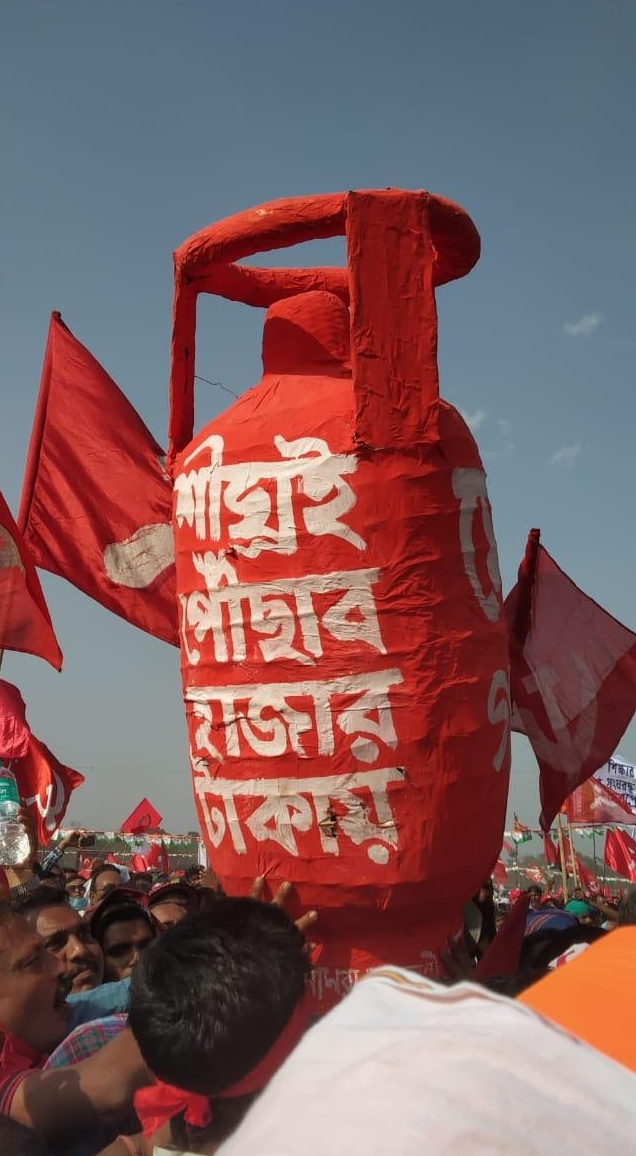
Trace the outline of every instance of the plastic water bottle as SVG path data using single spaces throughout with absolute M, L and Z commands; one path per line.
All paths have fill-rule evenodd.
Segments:
M 17 813 L 20 806 L 20 798 L 16 778 L 12 771 L 3 765 L 0 769 L 0 865 L 13 866 L 23 864 L 28 858 L 30 850 L 30 842 L 28 834 L 24 827 L 17 817 Z

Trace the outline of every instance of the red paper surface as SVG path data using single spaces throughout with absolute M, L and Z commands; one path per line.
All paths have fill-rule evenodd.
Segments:
M 163 453 L 126 397 L 90 353 L 65 326 L 58 313 L 52 313 L 20 508 L 20 524 L 37 565 L 62 577 L 130 623 L 177 646 L 171 511 L 171 485 L 163 466 Z
M 46 660 L 57 669 L 61 670 L 62 656 L 52 626 L 49 613 L 31 555 L 4 499 L 0 493 L 0 650 L 10 650 L 33 654 Z
M 27 754 L 22 758 L 15 759 L 11 765 L 18 783 L 21 798 L 28 807 L 35 821 L 38 842 L 45 846 L 62 823 L 72 792 L 84 782 L 84 775 L 60 763 L 44 743 L 31 734 Z
M 608 760 L 616 748 L 636 708 L 636 635 L 606 612 L 574 584 L 539 543 L 538 531 L 532 531 L 517 584 L 506 599 L 506 611 L 511 630 L 511 681 L 514 706 L 513 727 L 528 736 L 540 767 L 541 825 L 546 831 L 566 798 Z
M 285 879 L 294 885 L 298 911 L 319 908 L 318 957 L 313 980 L 316 1005 L 326 1006 L 372 963 L 386 960 L 435 971 L 437 950 L 460 923 L 462 906 L 489 873 L 501 847 L 509 768 L 508 656 L 496 552 L 483 470 L 472 436 L 460 416 L 438 397 L 434 284 L 439 251 L 432 241 L 432 200 L 425 194 L 350 194 L 346 204 L 352 314 L 339 296 L 317 289 L 270 305 L 264 332 L 264 374 L 259 384 L 204 429 L 174 460 L 177 590 L 181 613 L 183 678 L 195 795 L 210 861 L 229 893 L 244 894 L 255 875 L 265 875 L 273 889 Z M 187 269 L 179 250 L 173 373 L 173 442 L 178 443 L 188 425 L 187 373 L 177 356 L 192 325 L 193 304 L 182 300 Z

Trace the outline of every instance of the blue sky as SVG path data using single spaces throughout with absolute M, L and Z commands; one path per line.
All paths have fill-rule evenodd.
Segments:
M 439 291 L 442 393 L 470 416 L 487 468 L 505 589 L 512 585 L 529 526 L 541 526 L 544 544 L 577 582 L 632 629 L 636 542 L 634 534 L 634 298 L 636 157 L 632 145 L 635 92 L 636 6 L 622 0 L 461 1 L 451 5 L 412 0 L 302 3 L 205 0 L 23 0 L 3 7 L 0 22 L 0 92 L 3 151 L 0 305 L 0 488 L 16 510 L 50 309 L 56 308 L 122 387 L 159 440 L 165 444 L 173 250 L 187 235 L 220 217 L 272 197 L 366 186 L 425 187 L 457 200 L 468 209 L 482 234 L 483 258 L 470 276 Z M 87 824 L 111 827 L 147 792 L 173 831 L 193 824 L 177 652 L 127 625 L 61 581 L 44 574 L 43 583 L 66 662 L 61 677 L 33 658 L 6 654 L 2 674 L 23 688 L 33 729 L 64 759 L 88 777 L 71 811 Z M 199 311 L 198 373 L 239 392 L 258 380 L 261 313 L 208 299 Z M 512 802 L 527 823 L 537 822 L 537 776 L 533 757 L 521 739 L 515 745 Z M 341 262 L 342 244 L 331 240 L 294 251 L 297 264 Z M 225 407 L 227 394 L 199 385 L 198 423 Z M 636 760 L 636 727 L 621 743 L 623 754 Z

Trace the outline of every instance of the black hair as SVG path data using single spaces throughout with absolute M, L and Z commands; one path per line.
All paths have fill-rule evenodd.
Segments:
M 0 1152 L 12 1156 L 48 1156 L 50 1150 L 38 1133 L 8 1116 L 0 1115 Z
M 496 917 L 492 879 L 481 885 L 488 893 L 485 899 L 480 901 L 478 891 L 471 901 L 478 909 L 481 914 L 481 925 L 477 943 L 482 955 L 495 937 L 497 930 L 495 921 Z
M 129 1021 L 143 1057 L 152 1072 L 161 1079 L 189 1091 L 216 1096 L 252 1070 L 276 1041 L 303 995 L 309 970 L 301 933 L 279 907 L 245 898 L 223 898 L 207 911 L 192 915 L 164 932 L 144 953 L 132 974 Z
M 43 884 L 35 890 L 17 898 L 12 899 L 11 904 L 14 911 L 20 915 L 24 915 L 31 911 L 48 906 L 61 906 L 70 907 L 64 892 Z
M 139 883 L 149 884 L 153 884 L 153 873 L 150 871 L 139 871 L 130 873 L 129 881 L 131 886 L 134 886 Z
M 115 922 L 130 922 L 141 919 L 147 921 L 154 934 L 156 927 L 147 910 L 138 903 L 122 900 L 123 901 L 98 906 L 91 918 L 90 923 L 91 933 L 101 946 L 107 929 Z
M 199 894 L 199 890 L 194 888 L 189 885 L 181 882 L 163 884 L 148 895 L 148 907 L 151 908 L 157 904 L 184 901 L 191 907 L 196 903 L 198 908 Z
M 189 881 L 193 879 L 198 878 L 202 870 L 200 865 L 195 864 L 190 866 L 185 870 L 184 875 L 185 880 L 189 882 Z

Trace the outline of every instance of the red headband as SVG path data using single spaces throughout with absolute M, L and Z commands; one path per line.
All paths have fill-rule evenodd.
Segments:
M 186 1123 L 195 1127 L 207 1127 L 212 1121 L 212 1112 L 208 1096 L 189 1092 L 157 1080 L 154 1084 L 137 1091 L 134 1097 L 134 1106 L 146 1138 L 151 1137 L 166 1121 L 183 1111 Z M 306 1029 L 309 1017 L 309 1006 L 307 997 L 303 996 L 281 1033 L 264 1057 L 242 1078 L 219 1094 L 218 1098 L 230 1098 L 242 1096 L 261 1090 L 275 1073 L 299 1041 Z

